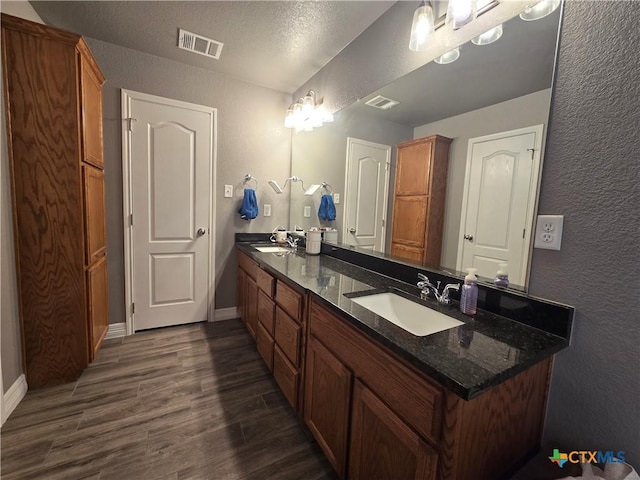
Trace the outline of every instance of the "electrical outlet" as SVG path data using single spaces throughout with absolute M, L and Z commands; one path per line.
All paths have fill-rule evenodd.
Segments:
M 561 250 L 561 245 L 563 226 L 563 215 L 539 215 L 536 222 L 536 226 L 534 247 L 542 249 L 557 250 Z
M 224 197 L 227 198 L 232 198 L 233 196 L 233 185 L 225 185 L 224 193 Z
M 269 204 L 264 204 L 263 212 L 263 216 L 266 217 L 272 216 L 271 215 L 271 205 Z
M 311 207 L 309 206 L 304 206 L 304 208 L 303 212 L 304 217 L 309 218 L 311 215 Z
M 334 193 L 333 196 L 334 204 L 339 204 L 340 202 L 340 194 L 338 193 Z

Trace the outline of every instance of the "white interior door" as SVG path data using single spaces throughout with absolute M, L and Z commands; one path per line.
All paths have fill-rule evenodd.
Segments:
M 469 143 L 466 173 L 457 268 L 461 270 L 471 267 L 478 268 L 478 275 L 493 278 L 497 272 L 499 263 L 508 263 L 510 282 L 524 286 L 526 279 L 533 217 L 538 191 L 543 125 L 539 125 L 498 134 L 470 139 Z
M 383 252 L 385 244 L 385 223 L 387 204 L 391 147 L 353 138 L 347 138 L 347 163 L 345 193 L 345 212 L 342 233 L 342 242 L 348 244 Z
M 209 304 L 213 303 L 213 293 L 209 294 L 211 227 L 211 198 L 213 146 L 213 109 L 132 92 L 128 102 L 130 159 L 131 211 L 133 218 L 132 235 L 132 299 L 134 306 L 134 330 L 203 321 L 208 319 Z

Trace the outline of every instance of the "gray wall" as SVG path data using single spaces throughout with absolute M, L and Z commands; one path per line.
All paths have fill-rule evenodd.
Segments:
M 110 323 L 125 322 L 124 281 L 121 134 L 121 88 L 217 108 L 217 162 L 216 179 L 217 197 L 214 201 L 216 216 L 216 256 L 215 260 L 216 308 L 235 307 L 235 258 L 233 247 L 235 232 L 253 232 L 270 231 L 275 224 L 288 223 L 289 205 L 287 196 L 277 196 L 266 183 L 269 178 L 286 178 L 290 171 L 291 134 L 283 125 L 283 118 L 292 98 L 286 94 L 243 82 L 217 73 L 92 39 L 87 39 L 90 48 L 107 79 L 103 89 L 104 121 L 104 146 L 106 179 L 109 288 L 109 311 Z M 259 217 L 249 222 L 242 220 L 236 212 L 240 205 L 242 189 L 236 187 L 233 199 L 223 198 L 224 184 L 230 184 L 239 187 L 246 173 L 254 175 L 260 181 L 257 194 L 261 212 Z M 272 216 L 268 218 L 262 216 L 263 203 L 272 203 Z
M 546 442 L 567 448 L 624 450 L 630 462 L 640 467 L 640 376 L 638 296 L 640 292 L 638 277 L 638 206 L 638 163 L 640 119 L 639 65 L 636 58 L 639 35 L 640 10 L 634 2 L 566 2 L 557 80 L 542 180 L 539 213 L 565 214 L 562 252 L 534 251 L 529 289 L 532 294 L 573 305 L 577 310 L 572 345 L 557 355 L 550 391 L 545 436 Z M 339 101 L 350 102 L 407 72 L 411 54 L 397 30 L 373 24 L 378 36 L 369 36 L 369 29 L 297 91 L 298 95 L 311 88 L 319 92 L 339 92 Z M 389 12 L 416 8 L 408 2 L 398 2 Z
M 545 437 L 551 444 L 584 449 L 626 450 L 628 460 L 640 470 L 640 312 L 638 308 L 640 252 L 639 178 L 640 126 L 640 66 L 637 56 L 640 39 L 640 8 L 636 2 L 567 2 L 559 58 L 539 207 L 540 214 L 565 214 L 561 252 L 534 250 L 529 289 L 533 294 L 565 302 L 577 308 L 571 347 L 556 356 L 548 408 Z
M 1 104 L 2 129 L 0 140 L 0 249 L 0 309 L 1 313 L 0 322 L 0 355 L 3 393 L 7 391 L 22 374 L 22 356 L 17 291 L 17 283 L 13 236 L 12 202 L 11 197 L 4 108 L 4 88 L 3 86 Z M 10 2 L 2 1 L 0 7 L 2 12 L 43 24 L 41 19 L 28 2 Z M 4 77 L 0 69 L 0 79 Z
M 460 237 L 460 224 L 468 145 L 468 141 L 472 138 L 540 124 L 548 125 L 551 90 L 547 89 L 494 105 L 417 127 L 414 131 L 414 139 L 436 134 L 442 135 L 453 139 L 449 156 L 449 164 L 441 266 L 456 269 L 458 244 Z
M 313 131 L 294 134 L 292 141 L 292 175 L 300 176 L 305 182 L 305 186 L 325 181 L 331 185 L 334 192 L 341 195 L 340 203 L 336 205 L 336 222 L 321 222 L 317 215 L 320 199 L 320 191 L 312 196 L 304 196 L 300 188 L 295 185 L 291 192 L 290 226 L 299 225 L 306 229 L 312 226 L 326 225 L 342 230 L 345 180 L 346 172 L 346 156 L 347 136 L 359 139 L 392 146 L 392 165 L 391 172 L 395 172 L 395 145 L 400 142 L 412 139 L 413 128 L 391 122 L 358 112 L 346 109 L 336 114 L 334 123 L 325 124 L 322 128 Z M 305 205 L 311 206 L 311 218 L 303 218 L 303 209 Z M 392 174 L 390 181 L 390 198 L 392 198 L 394 179 Z M 391 211 L 392 201 L 387 210 Z M 388 212 L 387 218 L 391 218 Z

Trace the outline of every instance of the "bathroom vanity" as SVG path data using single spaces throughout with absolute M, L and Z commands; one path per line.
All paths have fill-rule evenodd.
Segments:
M 533 299 L 517 293 L 497 291 L 502 315 L 481 310 L 473 318 L 461 314 L 455 304 L 446 307 L 432 300 L 420 300 L 417 287 L 333 257 L 325 244 L 323 256 L 306 256 L 302 253 L 260 253 L 248 243 L 237 243 L 239 307 L 242 320 L 256 340 L 258 350 L 294 410 L 302 418 L 341 478 L 497 479 L 511 472 L 539 448 L 553 354 L 567 346 L 573 308 Z M 462 324 L 425 336 L 416 336 L 355 302 L 359 297 L 382 292 L 394 292 L 457 320 Z M 534 327 L 503 315 L 510 311 L 535 324 L 537 307 L 546 319 Z M 350 254 L 336 249 L 336 256 Z

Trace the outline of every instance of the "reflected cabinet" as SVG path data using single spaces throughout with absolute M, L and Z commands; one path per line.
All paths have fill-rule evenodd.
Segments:
M 453 139 L 435 135 L 402 143 L 397 145 L 397 162 L 394 198 L 391 251 L 392 255 L 426 265 L 439 266 L 440 262 L 445 206 L 446 188 L 450 145 Z
M 9 158 L 11 171 L 15 247 L 25 376 L 31 389 L 75 380 L 94 357 L 108 330 L 105 203 L 102 123 L 102 85 L 105 79 L 84 41 L 79 35 L 2 14 L 2 47 Z

